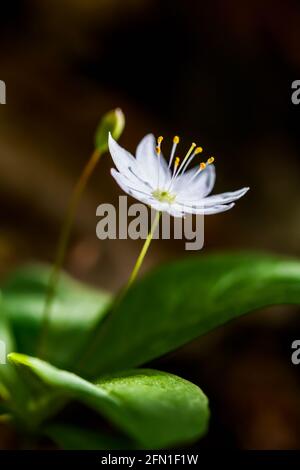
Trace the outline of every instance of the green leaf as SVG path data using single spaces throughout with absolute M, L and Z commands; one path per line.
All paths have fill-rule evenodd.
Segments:
M 95 137 L 95 147 L 98 151 L 102 153 L 107 151 L 108 147 L 108 138 L 110 132 L 115 140 L 118 140 L 122 133 L 125 125 L 125 116 L 120 108 L 117 108 L 106 113 L 102 118 L 96 130 Z
M 0 304 L 0 400 L 8 401 L 10 397 L 10 392 L 9 390 L 13 384 L 13 378 L 14 372 L 11 367 L 11 365 L 7 363 L 7 354 L 14 349 L 14 339 L 11 331 L 9 327 L 8 321 L 3 307 L 3 302 L 1 297 Z
M 88 429 L 83 427 L 67 425 L 62 423 L 57 423 L 46 426 L 43 431 L 43 434 L 49 437 L 61 448 L 65 450 L 103 450 L 108 449 L 113 450 L 126 449 L 126 450 L 134 448 L 133 442 L 124 436 L 112 436 L 102 431 Z
M 67 400 L 71 399 L 79 401 L 90 407 L 105 417 L 119 429 L 137 443 L 136 447 L 151 448 L 165 447 L 195 440 L 206 432 L 209 414 L 207 398 L 197 386 L 176 376 L 162 372 L 146 369 L 126 371 L 119 374 L 103 377 L 93 384 L 69 372 L 60 370 L 41 360 L 12 352 L 9 356 L 10 360 L 24 376 L 28 387 L 32 379 L 35 390 L 37 378 L 49 390 L 44 392 L 44 396 L 55 394 L 56 399 Z
M 15 343 L 13 335 L 8 321 L 7 314 L 5 311 L 3 301 L 2 295 L 1 294 L 0 301 L 0 340 L 2 343 L 3 349 L 4 349 L 8 352 L 12 351 L 15 347 Z M 2 353 L 0 357 L 0 365 L 3 359 L 2 355 Z M 1 353 L 3 352 L 1 348 Z
M 11 370 L 11 366 L 7 362 L 7 354 L 14 349 L 14 339 L 7 320 L 3 306 L 2 298 L 0 301 L 0 399 L 6 400 L 9 399 L 10 394 L 8 388 L 10 382 L 13 374 Z
M 0 403 L 4 410 L 8 411 L 15 410 L 17 418 L 21 418 L 23 416 L 22 407 L 23 400 L 28 395 L 26 389 L 16 373 L 15 369 L 12 366 L 7 360 L 7 354 L 15 348 L 15 340 L 8 321 L 2 298 L 1 297 L 0 304 L 0 382 Z
M 87 347 L 85 373 L 95 376 L 104 373 L 138 366 L 167 353 L 183 345 L 189 341 L 227 322 L 244 314 L 260 308 L 276 304 L 300 304 L 300 262 L 273 256 L 251 253 L 230 253 L 226 254 L 202 255 L 163 266 L 150 273 L 134 285 L 123 300 L 106 319 L 99 329 L 98 333 Z
M 57 293 L 51 309 L 51 318 L 49 332 L 45 346 L 46 357 L 53 363 L 61 367 L 71 367 L 79 352 L 97 323 L 101 321 L 107 309 L 107 305 L 110 301 L 110 295 L 101 291 L 89 288 L 73 280 L 66 275 L 62 275 L 57 289 Z M 16 341 L 18 351 L 31 355 L 35 354 L 39 335 L 47 285 L 50 273 L 50 268 L 43 266 L 35 265 L 21 268 L 12 274 L 10 278 L 3 287 L 3 296 L 5 311 L 10 322 Z
M 14 371 L 11 370 L 11 366 L 7 362 L 7 354 L 15 348 L 15 345 L 13 335 L 9 325 L 5 310 L 4 309 L 2 295 L 0 301 L 0 399 L 7 401 L 10 397 L 9 386 L 13 381 L 12 376 L 13 378 Z

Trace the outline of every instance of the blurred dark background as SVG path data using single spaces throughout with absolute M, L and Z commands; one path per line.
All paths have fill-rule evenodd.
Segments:
M 300 191 L 299 184 L 300 154 L 298 126 L 300 111 L 291 101 L 291 82 L 300 78 L 300 5 L 297 1 L 213 0 L 209 2 L 186 0 L 13 0 L 1 3 L 0 30 L 0 78 L 7 84 L 7 105 L 0 105 L 0 273 L 2 278 L 17 265 L 33 260 L 51 262 L 70 191 L 93 147 L 93 133 L 100 116 L 109 109 L 120 105 L 128 120 L 121 144 L 133 151 L 140 138 L 149 131 L 168 139 L 178 133 L 187 146 L 194 140 L 216 157 L 217 173 L 216 192 L 251 186 L 251 191 L 228 213 L 206 217 L 204 251 L 246 248 L 271 251 L 295 256 L 300 255 Z M 226 326 L 152 365 L 174 372 L 200 385 L 211 398 L 212 420 L 208 436 L 199 443 L 200 447 L 279 449 L 300 448 L 299 370 L 291 362 L 291 342 L 300 336 L 299 310 L 282 307 L 256 313 Z M 98 241 L 95 234 L 97 205 L 102 202 L 116 202 L 120 191 L 108 173 L 112 163 L 109 155 L 101 161 L 82 200 L 66 262 L 66 269 L 76 277 L 92 284 L 116 290 L 126 279 L 142 244 L 132 241 Z M 145 271 L 157 263 L 182 256 L 195 256 L 194 252 L 184 252 L 184 241 L 154 241 L 144 267 Z M 7 447 L 9 438 L 3 437 L 2 447 Z

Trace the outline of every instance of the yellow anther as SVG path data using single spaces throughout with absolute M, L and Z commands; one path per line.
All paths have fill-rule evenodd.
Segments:
M 196 155 L 203 152 L 203 148 L 201 147 L 197 147 L 195 150 L 195 155 Z
M 186 158 L 192 153 L 196 146 L 196 143 L 192 143 L 191 146 L 186 155 Z
M 156 149 L 157 154 L 160 155 L 161 151 L 161 144 L 163 140 L 163 137 L 161 136 L 159 136 L 157 140 L 157 144 Z
M 175 168 L 177 168 L 180 162 L 180 158 L 178 157 L 175 158 L 175 163 L 174 164 Z
M 206 163 L 202 162 L 200 164 L 200 170 L 204 170 L 206 167 Z
M 209 159 L 208 157 L 207 163 L 208 165 L 213 163 L 215 159 L 214 157 L 210 157 Z
M 174 144 L 178 144 L 180 139 L 179 140 L 179 136 L 174 136 L 173 141 Z

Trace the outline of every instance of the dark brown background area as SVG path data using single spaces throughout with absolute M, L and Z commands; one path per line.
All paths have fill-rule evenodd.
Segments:
M 297 1 L 215 0 L 209 2 L 186 0 L 12 0 L 1 4 L 0 29 L 0 78 L 7 84 L 7 105 L 0 105 L 0 273 L 2 278 L 18 264 L 32 260 L 51 261 L 67 200 L 73 185 L 92 149 L 94 129 L 102 113 L 119 105 L 124 111 L 128 122 L 121 143 L 133 152 L 140 138 L 148 131 L 164 135 L 166 139 L 178 133 L 187 146 L 194 140 L 216 157 L 217 171 L 216 191 L 226 191 L 249 185 L 252 189 L 231 212 L 206 218 L 204 251 L 247 248 L 277 252 L 296 256 L 300 254 L 299 124 L 300 110 L 291 103 L 291 82 L 300 78 L 300 5 Z M 299 368 L 290 364 L 291 342 L 300 336 L 299 311 L 282 307 L 254 314 L 222 328 L 152 365 L 177 373 L 200 385 L 211 398 L 212 420 L 209 434 L 199 445 L 203 447 L 264 448 L 300 448 Z M 140 248 L 140 241 L 98 241 L 95 234 L 97 205 L 102 202 L 116 202 L 120 191 L 109 175 L 111 160 L 108 155 L 101 161 L 82 200 L 66 264 L 66 270 L 84 281 L 116 290 L 126 279 Z M 154 241 L 145 264 L 144 270 L 162 261 L 196 254 L 184 251 L 184 242 Z

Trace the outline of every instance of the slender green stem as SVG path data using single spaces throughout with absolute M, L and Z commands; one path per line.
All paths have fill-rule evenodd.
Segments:
M 156 229 L 160 220 L 161 212 L 156 212 L 156 213 L 149 232 L 141 250 L 127 283 L 125 286 L 114 299 L 105 318 L 105 323 L 111 315 L 119 304 L 130 288 L 135 280 L 138 274 L 151 242 Z M 103 333 L 104 335 L 105 327 L 101 322 L 100 328 L 94 332 L 94 336 L 88 348 L 83 356 L 79 359 L 78 364 L 78 371 L 80 371 L 80 367 L 84 365 L 94 351 L 95 346 L 99 343 L 99 338 Z
M 139 272 L 140 268 L 142 264 L 149 247 L 158 224 L 161 214 L 161 212 L 157 212 L 154 219 L 150 230 L 145 241 L 141 251 L 138 257 L 133 269 L 126 286 L 125 288 L 125 292 L 128 292 L 127 291 L 135 280 Z
M 38 354 L 41 358 L 44 352 L 44 348 L 49 326 L 51 314 L 51 309 L 55 295 L 56 290 L 59 279 L 61 269 L 64 262 L 66 252 L 74 219 L 80 198 L 95 167 L 101 157 L 101 153 L 96 149 L 95 149 L 83 170 L 74 188 L 68 205 L 66 214 L 60 234 L 58 242 L 54 264 L 50 275 L 42 317 L 42 321 L 40 337 L 38 345 Z

